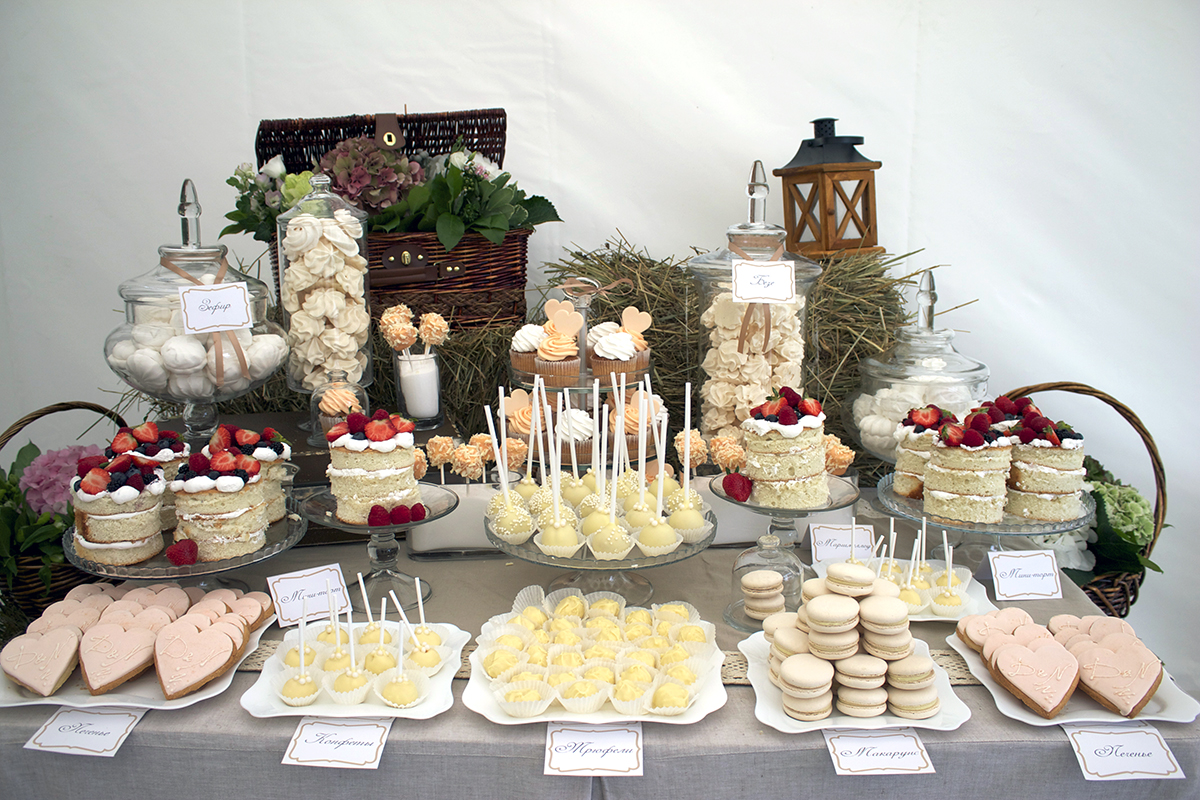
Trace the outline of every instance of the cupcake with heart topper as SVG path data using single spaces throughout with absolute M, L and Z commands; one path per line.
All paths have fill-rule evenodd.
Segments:
M 650 366 L 650 348 L 643 334 L 651 325 L 653 320 L 650 314 L 631 306 L 624 309 L 621 316 L 621 325 L 616 331 L 600 338 L 596 342 L 593 349 L 590 363 L 593 373 L 605 377 L 611 373 L 622 374 L 631 374 L 644 371 Z
M 573 386 L 579 379 L 581 359 L 577 339 L 577 335 L 583 324 L 583 316 L 577 312 L 559 308 L 548 322 L 554 332 L 547 335 L 538 346 L 534 364 L 534 371 L 543 377 L 547 387 Z

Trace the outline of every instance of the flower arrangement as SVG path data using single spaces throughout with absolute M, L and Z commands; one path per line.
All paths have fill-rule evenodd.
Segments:
M 425 182 L 424 170 L 420 163 L 397 151 L 381 149 L 371 137 L 363 136 L 341 141 L 320 159 L 319 166 L 321 172 L 330 176 L 332 191 L 371 214 L 376 214 L 401 200 L 412 186 Z
M 75 477 L 77 461 L 85 456 L 102 454 L 97 446 L 74 446 L 42 454 L 37 446 L 31 443 L 21 449 L 7 474 L 0 470 L 0 570 L 11 590 L 18 573 L 17 558 L 21 556 L 40 556 L 43 562 L 38 575 L 48 590 L 51 582 L 51 568 L 64 562 L 61 540 L 64 532 L 73 522 L 74 513 L 70 502 L 69 483 Z
M 239 194 L 235 210 L 224 215 L 233 223 L 222 230 L 220 236 L 232 233 L 252 233 L 256 240 L 270 242 L 276 231 L 276 222 L 279 215 L 295 206 L 298 201 L 312 191 L 309 181 L 313 174 L 311 170 L 295 174 L 288 174 L 281 155 L 275 155 L 256 174 L 250 163 L 243 163 L 226 182 L 238 190 Z

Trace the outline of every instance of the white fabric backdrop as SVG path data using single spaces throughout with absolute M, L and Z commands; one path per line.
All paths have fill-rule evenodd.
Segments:
M 1198 611 L 1193 579 L 1200 564 L 1192 532 L 1200 514 L 1193 453 L 1198 335 L 1196 273 L 1200 167 L 1194 132 L 1200 128 L 1200 5 L 1184 0 L 957 3 L 950 0 L 846 0 L 837 4 L 689 2 L 310 2 L 7 2 L 0 7 L 0 135 L 6 179 L 0 197 L 1 425 L 48 403 L 79 398 L 111 403 L 120 386 L 100 356 L 103 337 L 121 321 L 117 283 L 152 266 L 157 245 L 179 240 L 175 208 L 182 178 L 196 180 L 211 242 L 234 198 L 224 181 L 238 163 L 250 160 L 259 119 L 505 106 L 509 114 L 508 167 L 527 190 L 553 198 L 566 223 L 543 226 L 532 239 L 531 264 L 557 260 L 564 245 L 599 246 L 617 231 L 658 257 L 721 244 L 723 228 L 745 216 L 744 179 L 756 157 L 772 169 L 787 162 L 818 116 L 839 117 L 839 132 L 867 137 L 861 152 L 884 163 L 878 177 L 880 241 L 896 254 L 921 249 L 912 265 L 946 264 L 937 274 L 942 307 L 981 300 L 939 321 L 961 330 L 957 346 L 991 366 L 993 393 L 1044 380 L 1078 380 L 1106 391 L 1137 411 L 1158 441 L 1170 480 L 1170 524 L 1155 555 L 1168 574 L 1151 575 L 1131 619 L 1188 690 L 1200 691 L 1200 642 L 1178 629 L 1180 615 Z M 1130 427 L 1096 401 L 1050 394 L 1042 402 L 1053 417 L 1073 420 L 1087 436 L 1089 451 L 1149 495 L 1153 488 L 1146 454 Z M 28 433 L 44 448 L 64 446 L 91 420 L 82 415 L 38 423 Z M 263 251 L 249 236 L 226 242 L 246 262 Z M 777 181 L 771 218 L 780 221 Z M 0 456 L 6 466 L 22 438 Z

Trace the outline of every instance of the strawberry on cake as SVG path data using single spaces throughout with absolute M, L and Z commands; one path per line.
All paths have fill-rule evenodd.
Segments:
M 900 496 L 916 499 L 922 497 L 926 467 L 932 452 L 935 433 L 946 422 L 958 422 L 954 414 L 944 411 L 934 404 L 910 410 L 903 421 L 896 428 L 894 436 L 897 441 L 893 491 Z
M 1055 423 L 1041 414 L 1031 402 L 1021 406 L 1026 415 L 1007 434 L 1014 439 L 1011 470 L 1008 480 L 1007 512 L 1024 518 L 1045 521 L 1064 521 L 1077 518 L 1083 513 L 1081 499 L 1084 474 L 1083 460 L 1084 456 L 1083 437 L 1064 422 Z
M 169 486 L 180 466 L 185 463 L 190 454 L 190 448 L 176 431 L 159 430 L 155 422 L 147 421 L 133 428 L 124 427 L 119 430 L 106 451 L 106 456 L 110 459 L 127 452 L 139 466 L 147 464 L 162 468 L 166 489 L 162 494 L 160 516 L 160 529 L 166 531 L 176 528 L 175 501 Z
M 214 452 L 228 451 L 236 455 L 246 455 L 260 462 L 262 467 L 261 475 L 263 496 L 267 504 L 267 520 L 270 525 L 283 519 L 286 514 L 286 502 L 282 484 L 287 472 L 286 463 L 290 460 L 291 448 L 282 435 L 270 427 L 264 428 L 261 434 L 252 430 L 224 424 L 219 427 L 202 453 L 210 458 Z
M 331 462 L 326 472 L 337 504 L 336 513 L 339 520 L 350 524 L 367 525 L 373 505 L 390 512 L 398 506 L 410 506 L 421 501 L 414 473 L 414 423 L 398 415 L 391 415 L 379 408 L 371 418 L 359 413 L 350 413 L 346 422 L 335 425 L 325 434 L 330 448 Z
M 819 402 L 812 398 L 803 398 L 790 387 L 782 387 L 778 396 L 751 410 L 751 417 L 741 424 L 746 440 L 746 465 L 743 473 L 753 484 L 750 500 L 764 506 L 797 509 L 818 507 L 828 502 L 829 494 L 825 468 L 824 415 Z
M 949 519 L 979 523 L 995 524 L 1003 521 L 1006 498 L 1006 483 L 1009 472 L 1012 447 L 1008 438 L 995 430 L 987 409 L 977 408 L 967 415 L 962 425 L 946 422 L 938 431 L 924 477 L 923 506 L 925 513 Z
M 266 542 L 267 506 L 263 490 L 262 465 L 252 457 L 223 448 L 223 428 L 219 428 L 205 449 L 211 452 L 211 458 L 203 453 L 192 453 L 187 464 L 181 467 L 170 487 L 176 496 L 178 526 L 175 532 L 176 541 L 191 540 L 196 543 L 198 561 L 210 562 L 242 556 L 262 548 Z
M 75 519 L 74 544 L 78 553 L 89 561 L 110 565 L 128 565 L 146 560 L 160 552 L 163 546 L 160 524 L 161 499 L 166 485 L 161 469 L 150 464 L 139 465 L 129 453 L 124 452 L 109 460 L 102 456 L 89 456 L 77 462 L 77 477 L 71 485 Z

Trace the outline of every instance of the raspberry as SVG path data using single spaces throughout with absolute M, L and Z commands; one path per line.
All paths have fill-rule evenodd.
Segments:
M 183 539 L 169 546 L 165 552 L 167 557 L 174 565 L 179 566 L 191 565 L 196 563 L 198 556 L 198 548 L 197 543 L 189 539 Z
M 986 442 L 982 432 L 974 428 L 963 431 L 961 444 L 966 447 L 982 447 Z
M 427 509 L 420 503 L 414 503 L 409 509 L 412 522 L 418 522 L 424 520 L 427 515 Z
M 1005 412 L 996 405 L 988 406 L 988 414 L 992 423 L 998 423 L 1004 421 L 1005 417 Z
M 792 408 L 798 408 L 803 399 L 797 392 L 790 387 L 784 386 L 779 390 L 779 394 L 783 397 Z
M 379 408 L 374 413 L 371 417 L 372 420 L 379 420 L 388 419 L 390 415 L 385 409 Z
M 204 474 L 208 472 L 210 468 L 210 463 L 208 458 L 201 453 L 194 453 L 189 456 L 188 465 L 190 471 L 196 474 Z
M 1037 436 L 1036 432 L 1029 428 L 1022 427 L 1015 432 L 1022 444 L 1028 444 L 1034 440 Z
M 130 486 L 140 492 L 145 488 L 144 481 L 140 473 L 136 473 L 127 478 L 125 485 Z
M 85 476 L 91 469 L 103 466 L 107 459 L 101 455 L 89 456 L 80 459 L 77 463 L 77 476 L 81 478 Z
M 790 405 L 781 409 L 778 414 L 778 422 L 782 425 L 796 425 L 799 421 L 796 410 Z
M 393 508 L 390 513 L 390 518 L 391 524 L 404 524 L 411 521 L 411 512 L 408 506 L 401 504 Z
M 348 415 L 346 422 L 350 433 L 356 433 L 363 432 L 369 419 L 364 415 L 358 412 L 354 412 Z
M 375 505 L 371 507 L 368 516 L 368 526 L 382 526 L 391 524 L 390 515 L 388 511 L 383 506 Z

